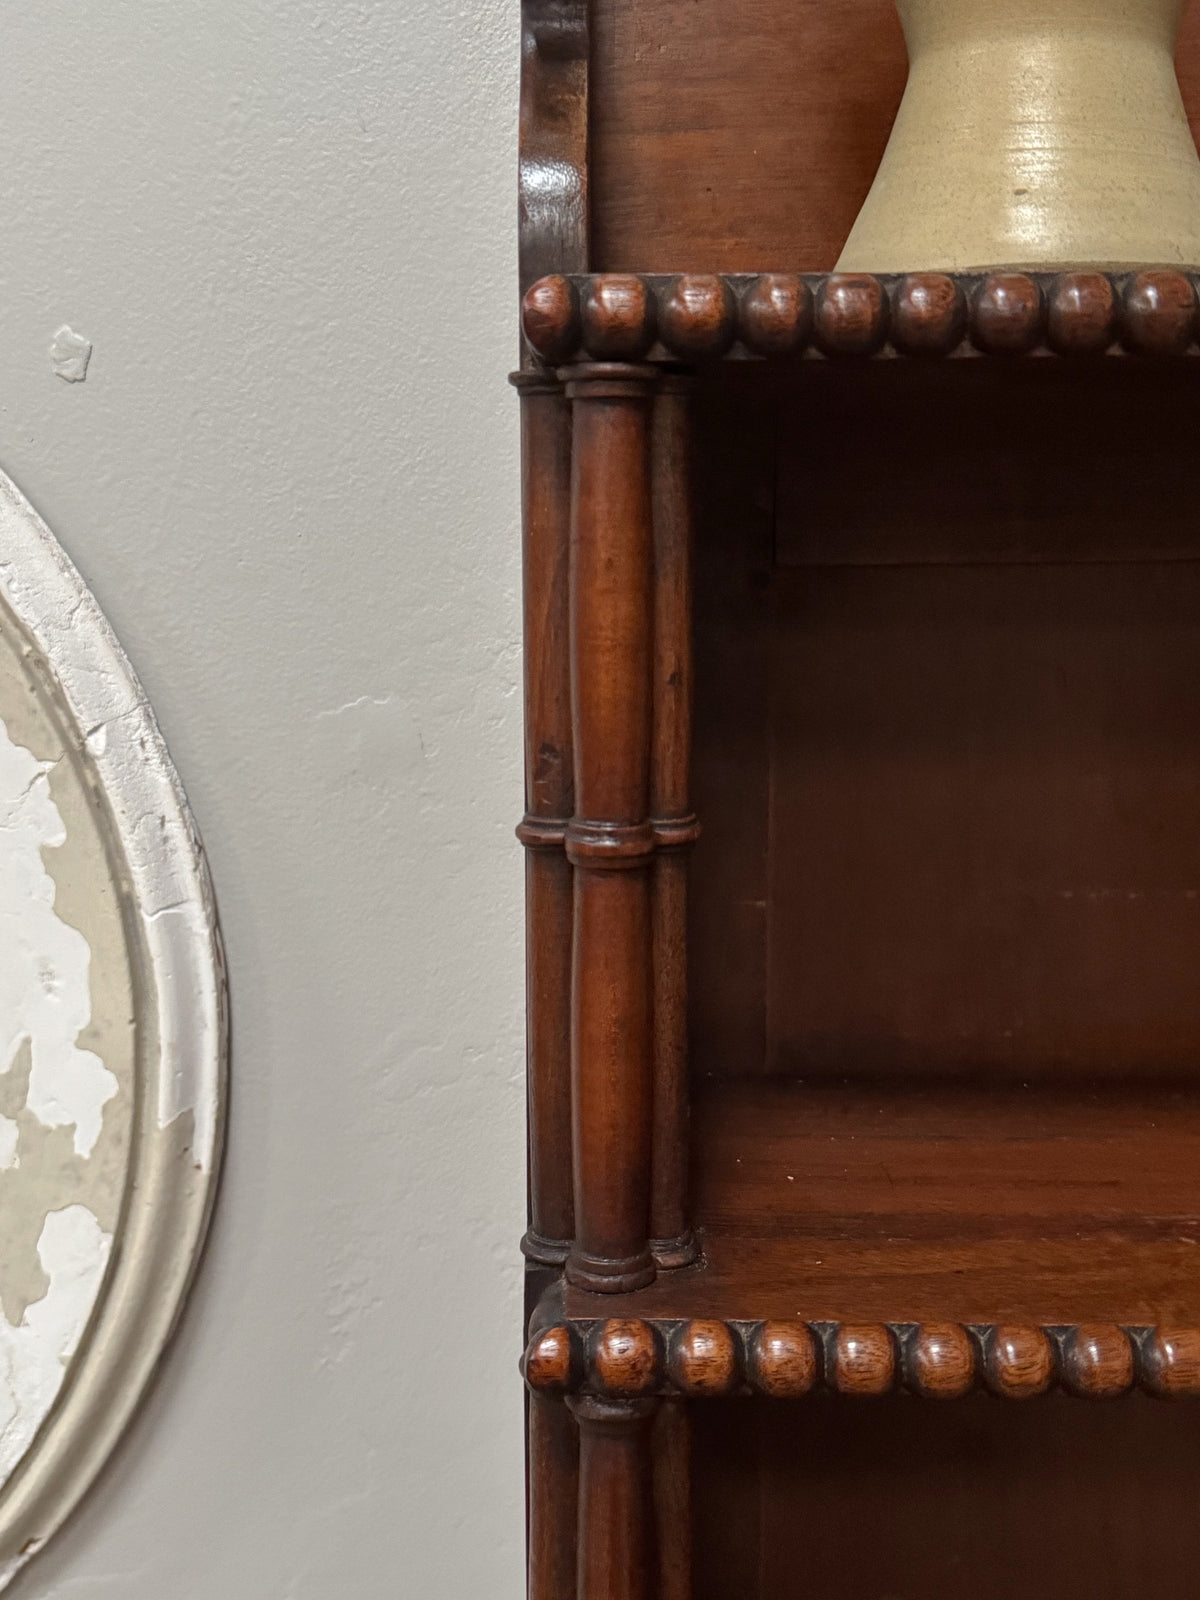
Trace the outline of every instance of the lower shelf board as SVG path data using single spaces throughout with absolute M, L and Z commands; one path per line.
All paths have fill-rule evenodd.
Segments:
M 694 1206 L 703 1241 L 703 1259 L 629 1295 L 597 1295 L 566 1286 L 543 1310 L 526 1373 L 545 1387 L 615 1383 L 687 1393 L 802 1393 L 819 1384 L 847 1393 L 880 1394 L 901 1386 L 932 1395 L 962 1393 L 980 1381 L 1008 1396 L 1040 1393 L 1060 1382 L 1079 1394 L 1118 1394 L 1138 1384 L 1164 1394 L 1200 1394 L 1200 1091 L 1190 1085 L 1118 1082 L 1104 1085 L 826 1083 L 761 1077 L 716 1081 L 700 1086 L 694 1104 Z

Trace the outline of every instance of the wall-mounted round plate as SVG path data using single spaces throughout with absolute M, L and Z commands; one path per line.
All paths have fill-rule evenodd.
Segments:
M 142 1393 L 178 1316 L 198 1258 L 212 1204 L 223 1128 L 227 1030 L 221 948 L 207 868 L 180 786 L 143 692 L 96 602 L 52 535 L 9 479 L 0 474 L 0 1588 L 52 1535 L 101 1467 Z

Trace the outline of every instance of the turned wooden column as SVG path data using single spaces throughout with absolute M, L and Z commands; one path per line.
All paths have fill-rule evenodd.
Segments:
M 699 831 L 689 797 L 693 686 L 691 637 L 693 540 L 690 483 L 690 398 L 694 384 L 686 374 L 668 373 L 662 380 L 654 402 L 651 453 L 654 554 L 653 727 L 650 806 L 656 849 L 652 888 L 654 1028 L 654 1101 L 651 1218 L 652 1251 L 660 1268 L 687 1265 L 697 1253 L 688 1217 L 688 1134 L 687 957 L 686 953 L 687 857 Z
M 580 1443 L 577 1600 L 657 1600 L 654 1513 L 650 1429 L 657 1402 L 642 1400 L 611 1400 L 581 1395 L 570 1402 L 579 1425 Z
M 576 810 L 567 831 L 567 853 L 575 869 L 571 1052 L 572 1060 L 575 1239 L 566 1270 L 573 1283 L 597 1291 L 628 1292 L 652 1282 L 655 1270 L 649 1244 L 654 1062 L 651 885 L 654 833 L 649 813 L 653 618 L 653 543 L 649 461 L 650 409 L 655 370 L 626 364 L 597 362 L 565 371 L 573 415 L 570 638 Z
M 530 1393 L 528 1397 L 527 1428 L 528 1512 L 528 1600 L 576 1600 L 578 1501 L 579 1431 L 564 1398 Z
M 571 1147 L 570 1013 L 573 882 L 564 847 L 566 829 L 574 808 L 568 622 L 571 437 L 570 409 L 561 385 L 550 373 L 522 372 L 512 376 L 521 398 L 525 724 L 525 815 L 517 834 L 526 848 L 527 1062 L 529 1226 L 522 1248 L 529 1259 L 547 1265 L 563 1264 L 574 1232 Z

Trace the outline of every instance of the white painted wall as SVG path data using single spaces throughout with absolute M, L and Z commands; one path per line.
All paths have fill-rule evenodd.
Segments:
M 516 2 L 500 0 L 6 0 L 0 20 L 0 460 L 49 521 L 99 596 L 150 694 L 206 836 L 228 941 L 236 1013 L 232 1142 L 213 1242 L 182 1335 L 134 1432 L 73 1524 L 10 1591 L 19 1600 L 469 1600 L 515 1600 L 522 1590 L 518 1237 L 523 1220 L 520 866 L 511 831 L 520 803 L 516 412 L 503 381 L 513 353 Z M 95 344 L 85 383 L 55 376 L 50 346 L 64 322 Z

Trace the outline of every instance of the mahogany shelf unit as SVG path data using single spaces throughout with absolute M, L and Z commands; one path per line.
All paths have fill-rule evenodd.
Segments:
M 834 275 L 828 266 L 871 180 L 904 79 L 891 0 L 523 0 L 521 368 L 525 603 L 530 1227 L 526 1236 L 530 1600 L 684 1600 L 956 1596 L 1191 1596 L 1200 1562 L 1200 1411 L 1179 1402 L 1200 1398 L 1200 980 L 1200 277 L 1183 271 Z M 1190 113 L 1200 115 L 1200 19 L 1186 27 L 1179 71 Z

